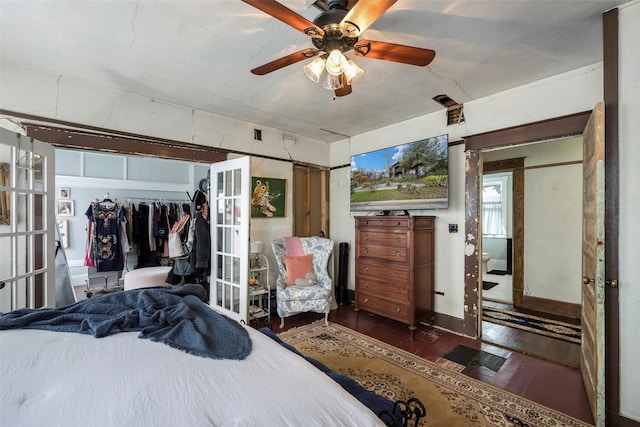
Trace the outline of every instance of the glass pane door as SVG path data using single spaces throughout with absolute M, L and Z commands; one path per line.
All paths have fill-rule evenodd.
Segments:
M 250 190 L 250 157 L 244 157 L 217 163 L 211 166 L 210 204 L 211 218 L 212 265 L 210 303 L 215 309 L 236 320 L 246 323 L 248 318 L 248 260 L 250 208 L 249 204 Z
M 0 312 L 5 312 L 20 308 L 37 308 L 45 306 L 55 307 L 55 285 L 54 266 L 55 244 L 54 195 L 54 150 L 52 146 L 0 128 L 0 251 L 3 255 L 0 259 Z

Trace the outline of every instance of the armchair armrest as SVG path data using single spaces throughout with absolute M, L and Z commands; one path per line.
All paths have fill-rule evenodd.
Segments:
M 331 291 L 332 289 L 332 278 L 327 275 L 323 275 L 318 277 L 317 278 L 317 282 L 316 280 L 317 285 L 323 288 L 324 289 Z
M 287 285 L 286 282 L 285 277 L 280 274 L 279 274 L 276 281 L 276 285 L 277 291 L 281 291 L 285 289 L 286 289 Z

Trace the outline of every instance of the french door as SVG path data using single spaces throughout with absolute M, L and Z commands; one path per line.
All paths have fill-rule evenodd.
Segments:
M 248 272 L 250 204 L 250 189 L 251 185 L 250 166 L 250 157 L 242 157 L 236 159 L 215 163 L 211 166 L 210 173 L 211 251 L 210 305 L 227 316 L 241 322 L 248 323 Z
M 55 307 L 55 245 L 54 190 L 55 185 L 54 164 L 54 150 L 52 146 L 22 135 L 0 128 L 0 254 L 0 312 L 6 312 L 21 308 Z

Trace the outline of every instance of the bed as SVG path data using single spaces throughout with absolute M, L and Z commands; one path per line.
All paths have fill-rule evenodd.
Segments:
M 194 355 L 174 343 L 167 343 L 160 339 L 140 339 L 144 331 L 132 330 L 120 320 L 116 331 L 98 339 L 91 334 L 38 329 L 8 328 L 7 322 L 0 324 L 0 425 L 23 426 L 286 426 L 378 426 L 385 425 L 376 414 L 320 370 L 264 333 L 236 323 L 232 326 L 250 339 L 250 350 L 239 359 L 231 357 L 215 358 Z M 138 292 L 155 292 L 157 289 L 145 289 Z M 116 293 L 91 299 L 111 297 Z M 162 337 L 171 335 L 162 330 Z

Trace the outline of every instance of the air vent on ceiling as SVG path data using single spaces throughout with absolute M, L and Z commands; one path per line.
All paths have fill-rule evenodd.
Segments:
M 447 110 L 447 125 L 451 125 L 458 124 L 465 122 L 463 110 L 463 104 L 460 104 L 450 98 L 449 96 L 442 94 L 434 97 L 433 100 L 444 106 Z

